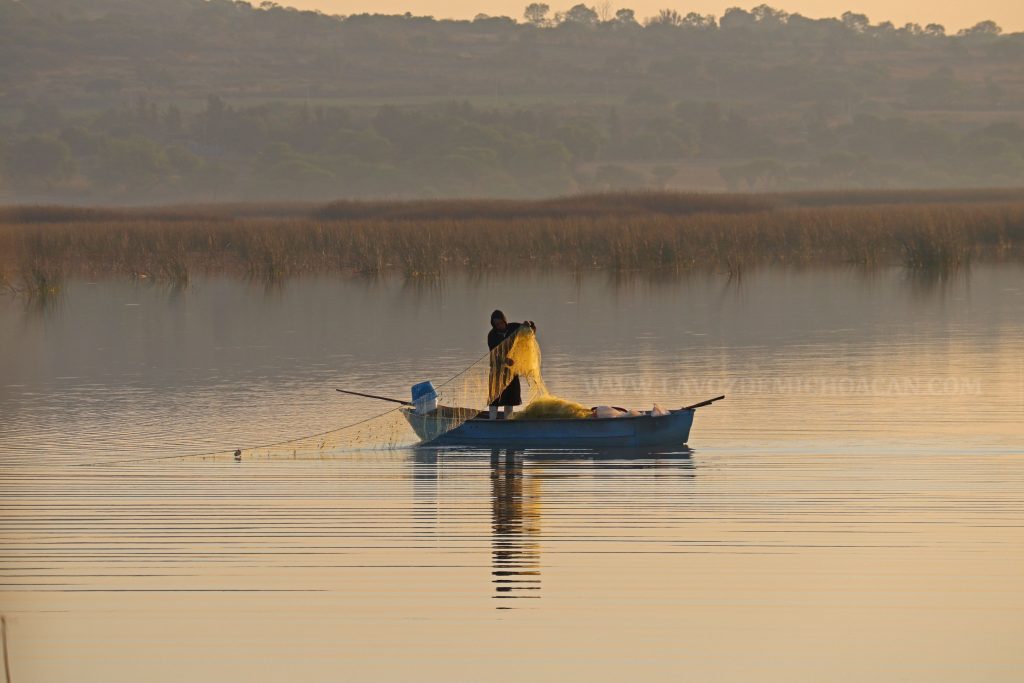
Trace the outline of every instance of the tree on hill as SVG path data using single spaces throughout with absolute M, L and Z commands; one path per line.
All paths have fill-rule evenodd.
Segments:
M 526 6 L 523 16 L 528 23 L 536 27 L 543 27 L 549 25 L 548 13 L 550 12 L 550 8 L 547 4 L 541 3 L 532 3 Z
M 596 10 L 581 3 L 572 7 L 561 16 L 561 25 L 568 25 L 588 27 L 595 26 L 599 21 L 599 16 Z
M 957 36 L 999 36 L 1002 32 L 1002 28 L 991 20 L 986 20 L 980 22 L 969 28 L 965 28 L 958 32 Z

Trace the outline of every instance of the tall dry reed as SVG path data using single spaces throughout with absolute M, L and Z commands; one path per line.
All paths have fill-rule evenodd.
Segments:
M 300 274 L 400 272 L 410 276 L 440 276 L 449 272 L 534 268 L 573 270 L 606 269 L 655 273 L 701 270 L 737 271 L 764 265 L 856 264 L 865 265 L 901 264 L 913 269 L 954 269 L 977 259 L 1024 260 L 1024 198 L 1001 191 L 965 191 L 942 203 L 940 193 L 875 194 L 719 195 L 639 194 L 601 195 L 532 202 L 485 201 L 413 202 L 347 202 L 324 205 L 249 205 L 139 209 L 81 209 L 65 207 L 19 207 L 0 209 L 0 272 L 10 286 L 26 291 L 52 290 L 68 277 L 145 276 L 183 284 L 195 273 L 227 273 L 272 280 Z

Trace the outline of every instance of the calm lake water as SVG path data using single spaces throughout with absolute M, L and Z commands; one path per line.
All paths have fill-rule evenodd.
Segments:
M 541 275 L 449 279 L 445 284 L 315 279 L 268 287 L 226 279 L 203 279 L 180 291 L 146 284 L 77 282 L 46 305 L 0 297 L 0 610 L 5 616 L 13 682 L 424 681 L 1020 681 L 1024 660 L 1024 268 L 987 266 L 945 280 L 915 278 L 902 271 L 764 270 L 735 281 L 719 276 L 663 281 Z M 488 314 L 494 308 L 537 321 L 547 382 L 556 394 L 588 404 L 677 407 L 725 392 L 727 400 L 698 411 L 689 446 L 652 453 L 442 451 L 408 448 L 227 457 L 215 453 L 323 432 L 382 412 L 381 403 L 336 394 L 338 386 L 404 398 L 413 382 L 448 379 L 484 354 Z

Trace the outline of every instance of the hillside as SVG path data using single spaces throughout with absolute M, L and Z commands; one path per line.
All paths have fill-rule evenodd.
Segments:
M 583 5 L 527 21 L 482 16 L 473 21 L 443 21 L 411 16 L 329 16 L 263 3 L 259 8 L 225 0 L 0 0 L 0 201 L 136 202 L 193 200 L 472 196 L 529 197 L 621 188 L 720 189 L 790 189 L 892 187 L 1013 186 L 1024 182 L 1024 34 L 1002 35 L 990 21 L 956 33 L 935 25 L 895 27 L 850 12 L 837 19 L 812 20 L 764 6 L 711 18 L 667 12 L 647 22 L 622 9 L 605 21 Z

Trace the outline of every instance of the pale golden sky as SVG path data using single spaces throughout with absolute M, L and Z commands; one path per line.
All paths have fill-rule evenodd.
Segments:
M 899 25 L 909 22 L 943 24 L 951 32 L 986 19 L 993 19 L 1008 32 L 1024 30 L 1024 0 L 977 0 L 970 2 L 943 0 L 928 2 L 921 0 L 890 1 L 882 0 L 790 0 L 767 3 L 778 8 L 812 17 L 837 16 L 848 9 L 867 14 L 874 24 L 888 19 Z M 351 14 L 364 12 L 394 14 L 410 12 L 444 18 L 470 18 L 479 13 L 520 17 L 527 0 L 278 0 L 283 4 L 303 8 L 317 8 L 330 13 Z M 693 0 L 683 3 L 670 0 L 622 0 L 606 4 L 612 11 L 621 7 L 633 8 L 639 18 L 654 15 L 660 8 L 672 8 L 685 13 L 691 11 L 721 15 L 727 7 L 736 6 L 748 8 L 761 4 L 761 0 L 733 1 Z M 542 0 L 551 6 L 553 11 L 565 9 L 581 0 Z M 583 0 L 588 6 L 602 7 L 607 3 L 603 0 Z

